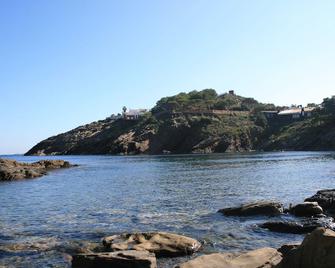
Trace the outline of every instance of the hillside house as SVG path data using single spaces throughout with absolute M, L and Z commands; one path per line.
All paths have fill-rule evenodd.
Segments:
M 126 120 L 137 120 L 145 114 L 148 110 L 146 109 L 129 109 L 127 112 L 127 110 L 123 112 L 123 118 Z
M 313 107 L 295 107 L 297 108 L 293 108 L 281 111 L 278 113 L 278 117 L 283 119 L 294 120 L 303 118 L 307 118 L 312 116 L 312 113 L 315 108 Z

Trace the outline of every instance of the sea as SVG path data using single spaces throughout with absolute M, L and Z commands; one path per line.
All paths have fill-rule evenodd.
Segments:
M 164 231 L 185 235 L 197 239 L 203 243 L 203 250 L 194 256 L 179 258 L 158 260 L 158 267 L 163 268 L 172 267 L 177 263 L 198 255 L 216 252 L 230 252 L 243 251 L 265 247 L 279 248 L 282 244 L 302 241 L 303 235 L 275 233 L 259 227 L 265 221 L 281 219 L 290 216 L 268 217 L 227 217 L 217 211 L 223 208 L 237 206 L 243 203 L 264 200 L 272 200 L 281 202 L 287 207 L 291 204 L 300 203 L 320 189 L 335 188 L 335 152 L 289 152 L 257 153 L 248 153 L 195 155 L 127 156 L 46 156 L 42 157 L 14 155 L 0 157 L 13 159 L 26 162 L 32 162 L 44 159 L 62 159 L 78 165 L 77 167 L 52 171 L 45 176 L 39 178 L 0 183 L 0 267 L 71 267 L 71 255 L 83 251 L 88 247 L 101 244 L 101 240 L 104 236 L 127 232 Z

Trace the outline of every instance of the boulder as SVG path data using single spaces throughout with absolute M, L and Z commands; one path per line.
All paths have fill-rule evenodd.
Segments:
M 69 162 L 61 160 L 43 160 L 33 163 L 21 163 L 14 160 L 8 159 L 0 159 L 0 181 L 7 181 L 39 177 L 44 175 L 50 170 L 62 168 L 68 168 L 72 166 Z
M 270 268 L 275 267 L 281 262 L 282 258 L 281 254 L 276 249 L 270 248 L 263 248 L 255 250 L 244 253 L 218 253 L 206 255 L 201 256 L 177 266 L 174 268 L 201 268 L 199 267 L 208 268 Z
M 317 202 L 303 202 L 305 203 L 298 204 L 294 206 L 290 209 L 290 213 L 296 216 L 302 217 L 315 216 L 322 214 L 323 214 L 323 210 L 322 207 L 319 206 Z
M 321 190 L 311 197 L 305 199 L 305 201 L 310 202 L 318 202 L 319 206 L 320 206 L 325 210 L 331 209 L 335 209 L 335 189 L 327 189 L 325 190 Z
M 157 268 L 156 260 L 155 255 L 146 251 L 126 250 L 127 251 L 111 252 L 96 253 L 82 254 L 74 255 L 72 261 L 72 267 L 75 268 L 113 268 L 111 267 L 120 268 Z
M 271 231 L 283 233 L 302 234 L 311 232 L 317 228 L 322 227 L 334 229 L 335 225 L 332 218 L 312 218 L 310 219 L 306 219 L 299 221 L 273 221 L 264 223 L 260 225 L 260 227 L 265 228 Z
M 157 257 L 164 257 L 179 256 L 188 255 L 193 253 L 197 251 L 201 248 L 201 243 L 194 239 L 184 236 L 170 233 L 160 232 L 150 232 L 146 233 L 141 233 L 125 234 L 109 236 L 103 239 L 103 243 L 104 247 L 108 250 L 114 251 L 127 250 L 145 250 L 156 254 Z
M 331 230 L 323 228 L 319 228 L 314 230 L 311 234 L 307 235 L 300 246 L 292 251 L 282 259 L 281 263 L 279 264 L 277 268 L 293 268 L 297 267 L 310 268 L 330 268 L 335 267 L 335 233 Z
M 242 205 L 238 207 L 226 208 L 219 210 L 218 212 L 225 214 L 223 215 L 232 216 L 247 216 L 260 215 L 273 216 L 281 214 L 284 211 L 283 206 L 281 203 L 269 201 L 260 201 L 258 202 L 250 203 Z
M 300 243 L 294 243 L 290 244 L 285 244 L 281 246 L 278 250 L 282 255 L 284 257 L 290 254 L 291 254 L 291 252 L 295 251 L 300 245 Z

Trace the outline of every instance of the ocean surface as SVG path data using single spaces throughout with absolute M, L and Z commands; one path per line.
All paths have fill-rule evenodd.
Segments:
M 84 247 L 92 243 L 99 243 L 104 236 L 124 232 L 160 230 L 184 234 L 200 240 L 205 244 L 202 253 L 248 250 L 266 246 L 277 247 L 288 242 L 302 241 L 303 236 L 299 235 L 273 233 L 258 227 L 259 223 L 270 220 L 266 217 L 226 217 L 216 212 L 221 208 L 238 205 L 244 202 L 260 200 L 275 200 L 287 205 L 297 203 L 312 195 L 319 189 L 335 188 L 335 152 L 279 152 L 274 153 L 221 154 L 205 155 L 126 156 L 70 156 L 46 157 L 1 156 L 27 162 L 31 162 L 43 159 L 64 159 L 80 166 L 73 168 L 53 171 L 42 178 L 0 183 L 0 266 L 11 267 L 70 267 L 69 254 L 77 252 L 79 247 Z M 185 260 L 182 258 L 173 260 L 163 259 L 159 261 L 159 267 L 172 267 L 174 263 Z

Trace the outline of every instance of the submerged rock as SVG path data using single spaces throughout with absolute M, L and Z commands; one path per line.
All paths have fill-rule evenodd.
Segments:
M 219 212 L 225 214 L 223 215 L 232 216 L 247 216 L 260 215 L 273 216 L 281 214 L 284 211 L 283 206 L 281 203 L 269 201 L 260 201 L 258 202 L 250 203 L 242 205 L 238 207 L 229 208 L 225 208 L 218 211 Z
M 305 203 L 298 204 L 293 207 L 290 209 L 290 213 L 296 216 L 302 217 L 309 216 L 316 216 L 324 213 L 322 207 L 319 206 L 317 202 L 303 202 Z
M 83 254 L 74 255 L 72 261 L 72 268 L 108 268 L 112 267 L 123 268 L 157 268 L 156 260 L 155 255 L 147 251 L 125 250 L 127 251 L 97 253 Z
M 103 238 L 103 244 L 107 250 L 115 251 L 126 250 L 145 250 L 156 254 L 157 257 L 164 257 L 179 256 L 188 255 L 193 253 L 197 251 L 201 248 L 201 243 L 194 239 L 184 236 L 170 233 L 160 232 L 150 232 L 146 233 L 141 233 L 127 234 L 115 235 Z
M 263 248 L 255 250 L 244 253 L 217 253 L 208 255 L 204 255 L 179 265 L 175 268 L 198 268 L 202 267 L 211 268 L 269 268 L 275 267 L 281 262 L 282 258 L 281 254 L 276 249 L 270 248 Z
M 334 229 L 335 225 L 332 218 L 313 218 L 309 219 L 305 219 L 300 221 L 279 221 L 267 222 L 260 225 L 260 227 L 265 228 L 271 231 L 283 233 L 285 233 L 302 234 L 311 232 L 317 228 L 322 227 Z
M 325 210 L 331 209 L 335 209 L 335 189 L 324 189 L 326 190 L 321 190 L 311 197 L 305 199 L 305 201 L 310 202 L 318 202 L 319 206 L 320 206 Z
M 328 268 L 335 267 L 335 233 L 331 230 L 323 228 L 318 228 L 310 234 L 306 236 L 302 243 L 298 248 L 294 249 L 285 255 L 283 259 L 277 268 L 293 268 L 297 267 L 310 268 Z
M 21 163 L 14 160 L 6 159 L 0 159 L 0 181 L 7 181 L 39 177 L 44 175 L 50 170 L 64 168 L 68 168 L 73 166 L 69 162 L 61 160 L 42 160 L 37 162 L 31 163 Z

